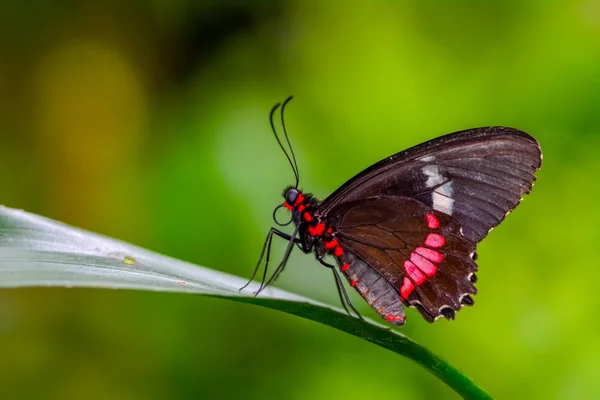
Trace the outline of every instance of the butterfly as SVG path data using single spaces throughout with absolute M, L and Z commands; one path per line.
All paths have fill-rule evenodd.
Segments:
M 295 246 L 305 253 L 314 253 L 318 262 L 332 271 L 342 304 L 349 314 L 348 307 L 361 317 L 350 300 L 340 276 L 344 275 L 347 281 L 376 312 L 389 323 L 399 326 L 406 322 L 405 306 L 417 309 L 426 321 L 432 322 L 441 317 L 453 319 L 462 306 L 473 306 L 477 267 L 476 245 L 514 209 L 532 188 L 536 171 L 541 167 L 542 155 L 539 143 L 530 135 L 517 129 L 498 126 L 469 129 L 439 137 L 385 158 L 352 178 L 322 201 L 299 189 L 299 170 L 284 123 L 284 110 L 291 97 L 272 108 L 270 115 L 271 128 L 295 175 L 295 185 L 287 187 L 283 193 L 284 202 L 274 210 L 273 219 L 278 226 L 294 225 L 291 235 L 273 227 L 268 233 L 257 265 L 249 282 L 253 280 L 264 259 L 265 265 L 261 286 L 255 295 L 278 278 Z M 288 241 L 284 255 L 271 277 L 266 279 L 272 240 L 276 236 Z M 281 106 L 281 124 L 289 153 L 275 128 L 274 115 Z M 290 211 L 291 219 L 283 224 L 275 215 L 281 207 Z M 335 260 L 336 265 L 329 262 L 330 257 Z

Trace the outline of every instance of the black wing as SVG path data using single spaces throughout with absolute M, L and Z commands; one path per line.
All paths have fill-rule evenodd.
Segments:
M 389 157 L 372 166 L 351 179 L 320 204 L 319 211 L 320 215 L 328 215 L 333 208 L 344 203 L 369 197 L 388 195 L 414 198 L 437 211 L 450 215 L 461 224 L 464 236 L 475 243 L 483 239 L 491 229 L 499 224 L 509 212 L 518 205 L 523 195 L 531 190 L 535 178 L 534 173 L 541 166 L 542 154 L 538 142 L 525 132 L 505 127 L 486 127 L 462 131 L 437 138 Z

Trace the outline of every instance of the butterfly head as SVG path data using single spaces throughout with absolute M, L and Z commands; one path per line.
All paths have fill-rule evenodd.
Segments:
M 293 186 L 288 186 L 283 192 L 284 203 L 276 207 L 273 214 L 274 220 L 279 226 L 285 226 L 293 222 L 295 222 L 297 226 L 303 219 L 306 221 L 312 220 L 314 209 L 318 204 L 318 200 L 311 194 L 305 193 Z M 283 207 L 291 212 L 291 219 L 283 224 L 277 220 L 276 215 L 277 211 Z M 307 213 L 310 215 L 310 219 L 305 215 Z
M 290 224 L 294 219 L 294 211 L 297 211 L 299 206 L 301 206 L 305 199 L 304 195 L 295 186 L 290 186 L 285 188 L 283 192 L 284 203 L 277 206 L 273 213 L 273 219 L 276 224 L 280 226 L 285 226 Z M 278 210 L 283 207 L 287 209 L 287 210 L 291 211 L 292 215 L 290 220 L 284 223 L 283 223 L 278 220 L 276 215 Z
M 284 206 L 290 210 L 292 209 L 296 202 L 298 198 L 298 197 L 301 193 L 294 187 L 289 187 L 284 190 L 283 196 L 285 200 Z

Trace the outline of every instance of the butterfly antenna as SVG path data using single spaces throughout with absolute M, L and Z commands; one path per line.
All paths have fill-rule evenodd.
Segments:
M 290 142 L 285 123 L 284 114 L 285 108 L 288 103 L 292 100 L 293 96 L 289 96 L 283 103 L 281 107 L 281 122 L 284 134 L 294 163 L 296 179 L 296 183 L 295 187 L 297 188 L 299 183 L 299 171 L 297 163 L 293 149 Z
M 294 174 L 296 178 L 296 182 L 298 182 L 299 178 L 297 171 L 293 162 L 288 153 L 284 147 L 277 133 L 274 122 L 274 115 L 277 110 L 281 105 L 281 103 L 277 103 L 272 109 L 270 113 L 270 122 L 272 130 L 277 141 L 280 147 L 286 156 L 293 170 Z M 287 139 L 287 134 L 286 137 Z

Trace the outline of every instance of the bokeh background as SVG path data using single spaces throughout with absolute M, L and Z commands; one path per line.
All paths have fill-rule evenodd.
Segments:
M 459 312 L 456 321 L 428 324 L 411 309 L 403 332 L 447 359 L 497 398 L 584 399 L 600 397 L 599 281 L 600 71 L 600 2 L 596 0 L 479 2 L 475 1 L 431 2 L 190 1 L 184 0 L 56 2 L 35 0 L 3 3 L 0 14 L 0 202 L 133 243 L 204 266 L 243 276 L 250 275 L 283 188 L 294 181 L 292 174 L 269 129 L 267 115 L 273 103 L 295 94 L 286 116 L 302 177 L 301 186 L 322 198 L 365 167 L 404 148 L 445 133 L 478 126 L 507 125 L 528 131 L 540 140 L 546 157 L 533 193 L 480 247 L 477 306 Z M 258 307 L 189 295 L 102 290 L 44 288 L 0 291 L 0 397 L 4 399 L 173 399 L 177 398 L 328 399 L 457 398 L 453 392 L 413 362 L 355 338 L 308 321 Z M 278 283 L 280 287 L 336 305 L 338 299 L 330 274 L 309 257 L 297 252 Z M 355 303 L 367 315 L 377 317 L 359 298 Z

